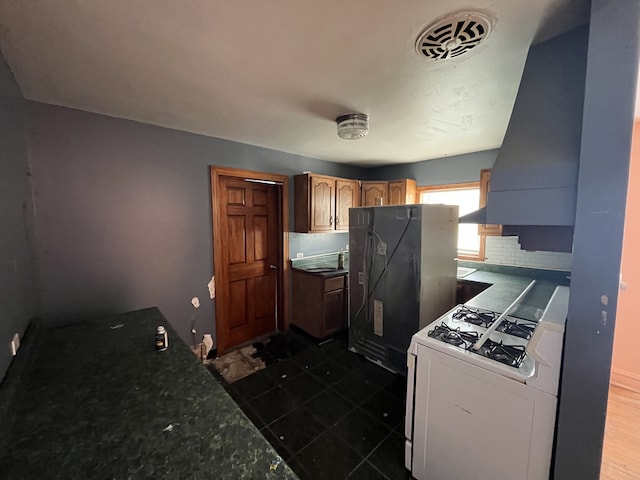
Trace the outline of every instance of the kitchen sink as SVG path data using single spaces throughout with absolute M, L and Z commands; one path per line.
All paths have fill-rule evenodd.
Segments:
M 335 267 L 310 267 L 303 269 L 310 272 L 322 273 L 326 273 L 333 272 L 339 270 Z

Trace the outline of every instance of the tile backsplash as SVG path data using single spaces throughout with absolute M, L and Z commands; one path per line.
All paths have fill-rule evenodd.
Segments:
M 517 237 L 506 237 L 486 236 L 485 256 L 488 263 L 547 269 L 570 271 L 572 264 L 572 253 L 550 252 L 544 252 L 540 251 L 532 252 L 521 250 Z
M 333 252 L 337 252 L 341 249 L 345 250 L 349 242 L 349 232 L 339 233 L 327 233 L 313 234 L 289 232 L 289 242 L 290 256 L 293 260 L 298 253 L 302 253 L 304 257 Z
M 517 237 L 486 236 L 485 262 L 495 264 L 555 270 L 570 271 L 572 263 L 572 254 L 557 252 L 532 252 L 521 250 Z M 295 259 L 297 253 L 303 253 L 304 257 L 334 252 L 344 249 L 349 242 L 349 236 L 347 232 L 341 233 L 305 234 L 291 232 L 289 236 L 290 256 Z

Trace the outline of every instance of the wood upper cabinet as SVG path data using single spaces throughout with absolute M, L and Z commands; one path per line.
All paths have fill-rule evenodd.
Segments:
M 349 231 L 349 208 L 364 206 L 412 204 L 416 203 L 416 180 L 406 179 L 391 181 L 361 181 L 308 173 L 294 176 L 294 231 L 301 233 L 315 233 L 337 231 Z
M 480 198 L 479 205 L 481 209 L 486 206 L 488 192 L 490 191 L 490 187 L 491 169 L 482 169 L 480 173 Z M 478 235 L 497 236 L 502 235 L 502 226 L 500 225 L 478 224 Z
M 311 203 L 312 207 L 310 211 L 310 222 L 309 229 L 316 232 L 329 231 L 334 230 L 335 214 L 335 200 L 336 182 L 334 178 L 322 176 L 309 176 L 309 183 Z
M 355 207 L 359 206 L 359 199 L 360 191 L 359 182 L 355 180 L 337 179 L 336 181 L 335 222 L 335 229 L 348 231 L 349 227 L 349 208 Z
M 417 190 L 416 181 L 411 179 L 401 179 L 403 180 L 385 181 L 362 181 L 362 206 L 388 205 L 395 205 L 412 204 L 416 203 L 416 192 Z
M 294 176 L 294 231 L 302 233 L 314 233 L 329 232 L 339 230 L 348 230 L 349 224 L 348 208 L 359 206 L 359 185 L 358 181 L 313 174 L 302 174 Z
M 363 181 L 362 186 L 361 205 L 365 206 L 388 205 L 388 182 L 384 181 L 378 181 L 374 182 L 370 181 Z
M 411 179 L 401 179 L 403 180 L 388 181 L 388 204 L 393 205 L 412 204 L 416 203 L 416 194 L 417 188 L 416 181 Z

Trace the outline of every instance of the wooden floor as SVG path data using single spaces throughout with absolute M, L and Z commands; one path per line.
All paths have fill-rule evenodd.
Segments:
M 640 480 L 640 394 L 623 388 L 611 385 L 609 394 L 602 463 L 600 480 Z

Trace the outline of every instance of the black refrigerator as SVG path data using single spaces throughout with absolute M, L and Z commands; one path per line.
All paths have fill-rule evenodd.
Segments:
M 394 372 L 406 375 L 406 354 L 412 335 L 452 308 L 455 304 L 458 207 L 445 205 L 395 205 L 353 208 L 349 212 L 349 349 Z

